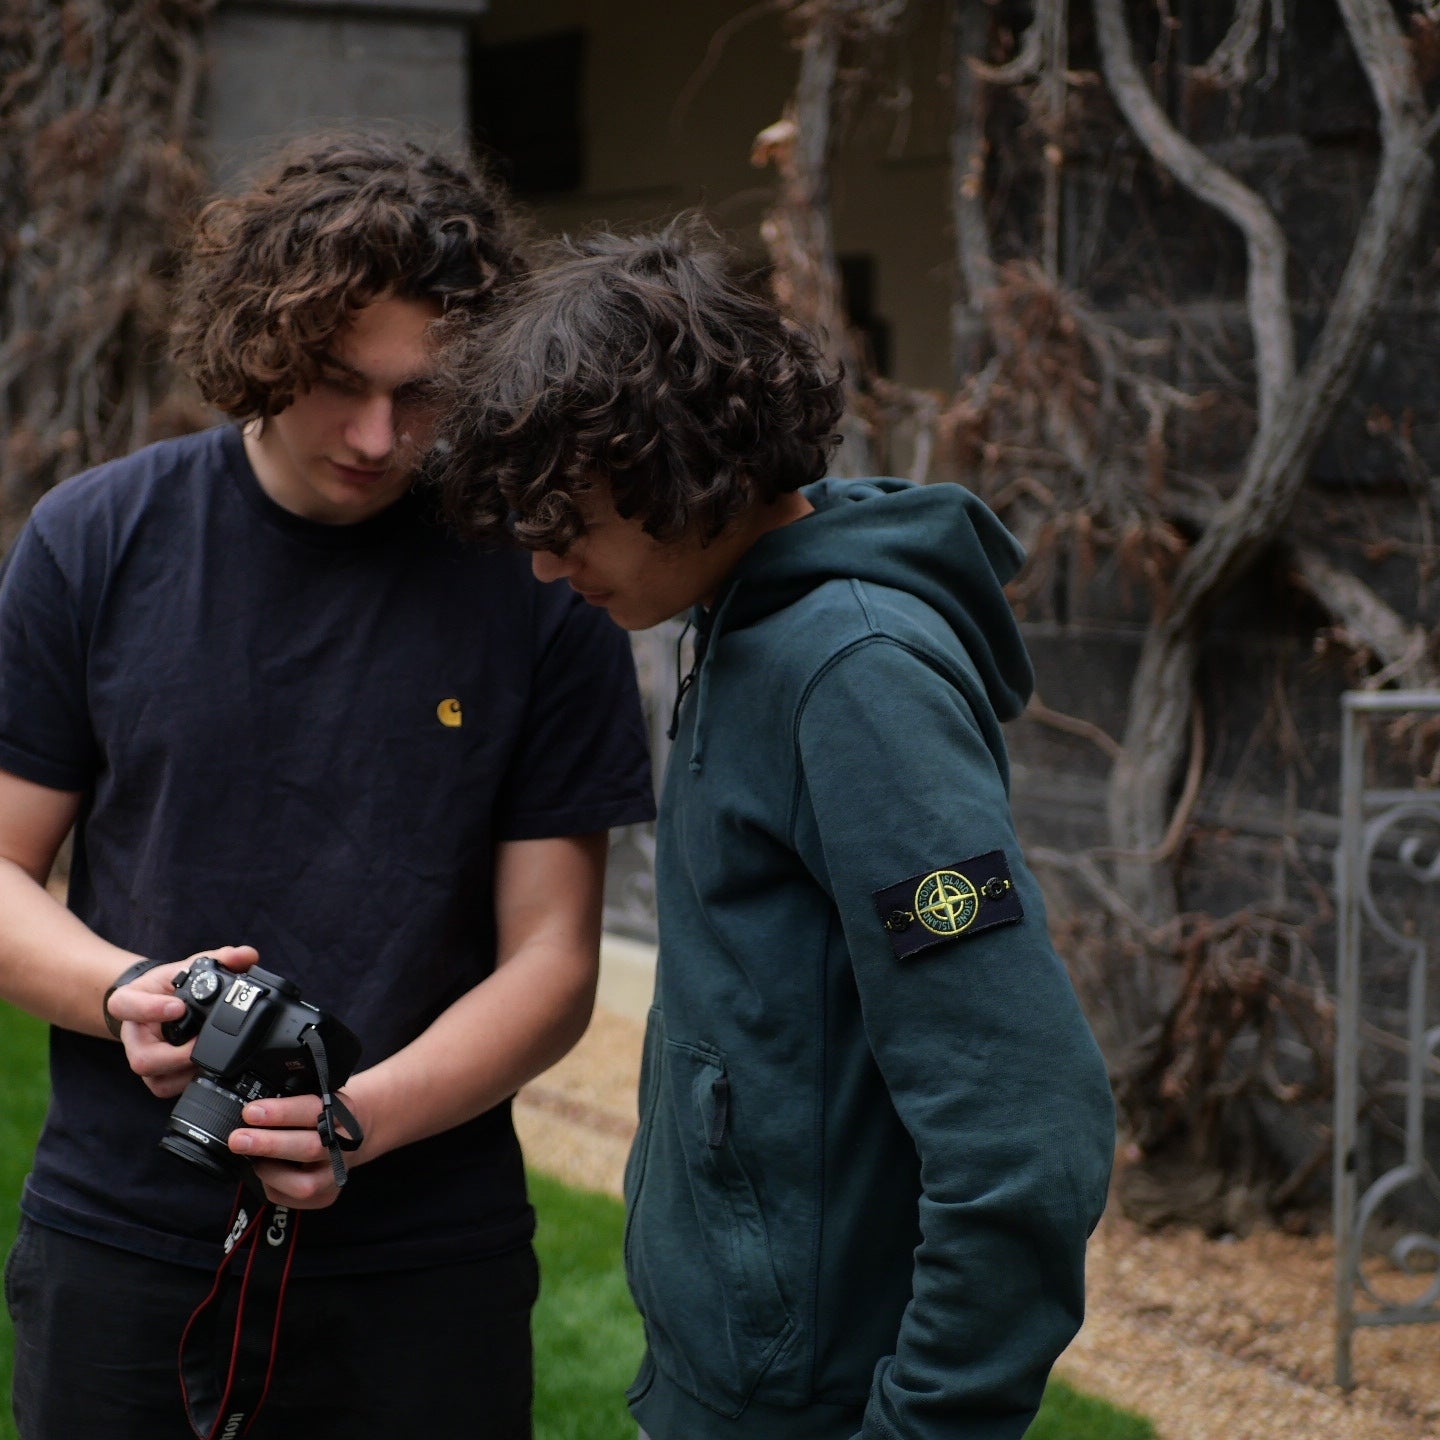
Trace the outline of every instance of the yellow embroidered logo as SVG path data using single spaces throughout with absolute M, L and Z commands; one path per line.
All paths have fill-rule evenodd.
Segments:
M 907 959 L 941 943 L 1021 922 L 1025 915 L 1003 851 L 997 850 L 911 877 L 872 893 L 878 916 L 889 936 L 896 959 Z
M 454 698 L 446 698 L 437 707 L 437 716 L 441 724 L 449 728 L 457 728 L 463 725 L 463 716 L 461 702 Z
M 979 912 L 979 896 L 973 883 L 963 875 L 953 871 L 938 871 L 930 874 L 918 885 L 914 898 L 915 913 L 927 929 L 938 934 L 959 934 L 973 924 Z

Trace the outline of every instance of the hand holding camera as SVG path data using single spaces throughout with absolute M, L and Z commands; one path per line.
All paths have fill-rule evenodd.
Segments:
M 291 981 L 255 965 L 238 975 L 211 956 L 201 956 L 171 980 L 185 1012 L 162 1025 L 163 1038 L 176 1047 L 195 1040 L 189 1059 L 197 1072 L 173 1109 L 160 1145 L 217 1178 L 238 1180 L 257 1190 L 266 1188 L 248 1158 L 231 1150 L 230 1138 L 244 1123 L 245 1106 L 257 1101 L 280 1101 L 299 1096 L 319 1096 L 317 1136 L 330 1159 L 336 1188 L 344 1183 L 345 1169 L 339 1152 L 357 1148 L 363 1137 L 353 1116 L 334 1093 L 349 1078 L 360 1051 L 359 1040 L 344 1024 L 300 999 L 300 989 Z M 311 1148 L 316 1134 L 308 1131 Z
M 124 1044 L 128 1066 L 156 1096 L 169 1100 L 178 1097 L 195 1076 L 188 1051 L 179 1049 L 164 1036 L 162 1026 L 185 1015 L 184 1001 L 178 997 L 172 980 L 202 957 L 197 954 L 184 961 L 132 966 L 106 994 L 103 1010 L 108 1029 Z M 224 946 L 204 953 L 218 961 L 229 971 L 242 973 L 258 962 L 258 951 L 250 946 Z
M 344 1182 L 345 1168 L 339 1152 L 357 1148 L 364 1133 L 336 1092 L 350 1076 L 359 1053 L 359 1041 L 343 1024 L 301 1000 L 296 984 L 257 966 L 258 952 L 249 946 L 229 946 L 182 961 L 129 972 L 105 996 L 106 1023 L 124 1042 L 130 1067 L 158 1097 L 179 1099 L 168 1120 L 162 1146 L 210 1174 L 266 1190 L 275 1202 L 305 1207 L 330 1203 Z M 243 1124 L 258 1127 L 254 1132 L 237 1131 Z

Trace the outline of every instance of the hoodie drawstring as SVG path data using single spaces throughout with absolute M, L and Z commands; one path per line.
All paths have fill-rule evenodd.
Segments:
M 678 732 L 680 708 L 685 697 L 695 682 L 698 672 L 703 647 L 697 642 L 692 662 L 687 672 L 681 677 L 681 668 L 684 643 L 693 628 L 693 621 L 687 617 L 685 624 L 676 642 L 675 655 L 676 693 L 669 725 L 667 731 L 667 739 L 673 743 Z
M 695 625 L 695 644 L 694 659 L 688 675 L 682 682 L 676 704 L 671 735 L 672 740 L 678 732 L 680 700 L 692 686 L 696 691 L 693 739 L 688 765 L 691 772 L 699 773 L 703 767 L 704 729 L 707 696 L 715 643 L 727 620 L 729 611 L 740 588 L 736 583 L 726 586 L 719 601 L 709 612 L 696 611 L 700 618 Z

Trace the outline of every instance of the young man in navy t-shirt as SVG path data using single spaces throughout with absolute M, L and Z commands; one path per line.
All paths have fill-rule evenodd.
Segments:
M 342 1197 L 311 1094 L 247 1104 L 228 1148 L 250 1162 L 270 1201 L 303 1219 L 269 1395 L 250 1436 L 443 1436 L 529 1437 L 532 1223 L 508 1097 L 577 1041 L 593 1005 L 607 828 L 653 814 L 648 764 L 628 646 L 620 630 L 564 587 L 536 584 L 523 556 L 466 550 L 439 526 L 412 481 L 431 428 L 432 323 L 443 314 L 479 314 L 520 267 L 503 198 L 468 168 L 389 136 L 317 138 L 294 147 L 242 194 L 212 203 L 198 222 L 176 312 L 175 355 L 232 425 L 157 445 L 64 483 L 38 505 L 0 575 L 0 997 L 51 1022 L 53 1095 L 5 1279 L 16 1335 L 15 1408 L 23 1440 L 177 1440 L 191 1433 L 175 1365 L 183 1326 L 210 1288 L 236 1196 L 231 1188 L 158 1148 L 173 1102 L 194 1075 L 189 1048 L 166 1043 L 159 1027 L 184 1012 L 171 980 L 201 952 L 243 972 L 258 961 L 357 1032 L 363 1055 L 343 1095 L 364 1138 Z M 62 839 L 75 834 L 68 910 L 43 888 Z

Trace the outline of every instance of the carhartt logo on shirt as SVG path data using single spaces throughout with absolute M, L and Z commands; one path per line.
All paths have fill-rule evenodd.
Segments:
M 437 708 L 437 715 L 440 723 L 448 728 L 457 728 L 463 725 L 463 716 L 461 702 L 453 697 L 441 701 Z

